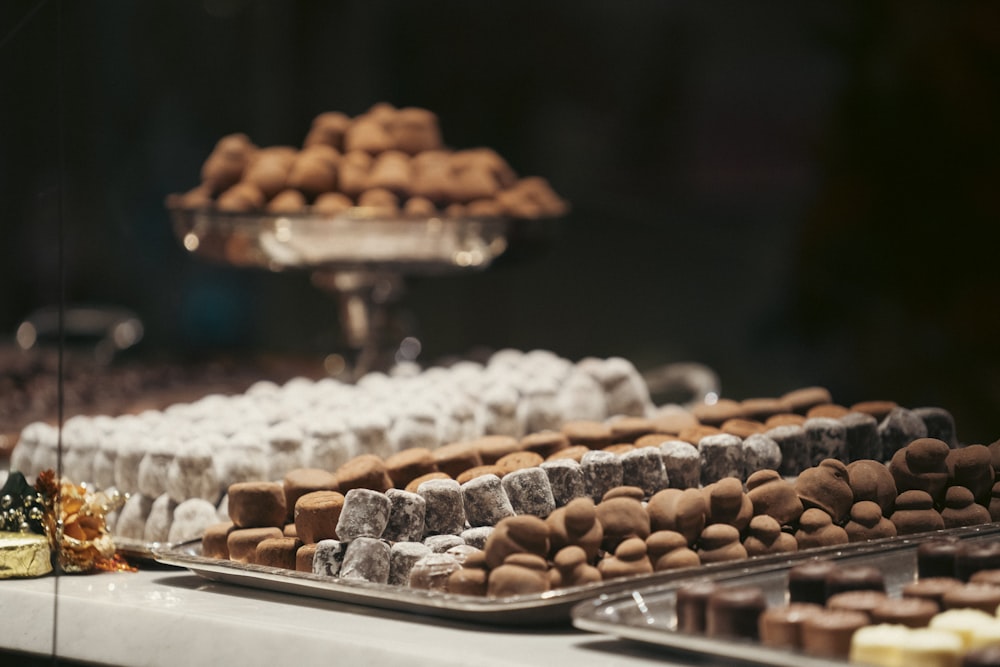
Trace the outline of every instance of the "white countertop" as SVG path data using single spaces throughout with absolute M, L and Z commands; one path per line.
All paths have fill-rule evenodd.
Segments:
M 447 666 L 572 665 L 576 667 L 636 667 L 644 665 L 710 664 L 686 662 L 684 656 L 570 628 L 535 630 L 499 628 L 442 620 L 212 582 L 181 569 L 150 567 L 135 573 L 105 573 L 19 580 L 0 580 L 0 649 L 88 662 L 130 666 L 229 665 L 273 667 L 277 665 L 368 665 Z

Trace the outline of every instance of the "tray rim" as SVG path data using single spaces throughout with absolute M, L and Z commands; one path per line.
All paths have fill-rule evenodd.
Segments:
M 791 563 L 818 557 L 838 557 L 911 547 L 914 542 L 935 535 L 954 535 L 958 531 L 974 533 L 978 526 L 971 529 L 954 529 L 826 547 L 807 549 L 790 554 L 777 554 L 640 575 L 635 575 L 586 585 L 556 589 L 545 593 L 501 598 L 492 598 L 427 591 L 400 586 L 359 581 L 348 581 L 303 572 L 203 557 L 200 552 L 201 542 L 199 538 L 176 545 L 151 545 L 152 558 L 161 564 L 184 568 L 205 579 L 338 602 L 421 614 L 470 622 L 487 622 L 499 625 L 575 625 L 574 614 L 576 608 L 621 598 L 651 587 L 674 585 L 704 577 L 727 578 L 787 567 Z M 996 532 L 1000 535 L 1000 524 L 987 524 Z

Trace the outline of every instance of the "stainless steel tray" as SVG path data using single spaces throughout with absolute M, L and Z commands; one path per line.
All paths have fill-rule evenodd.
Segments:
M 803 550 L 792 556 L 786 554 L 754 558 L 623 578 L 592 584 L 555 590 L 540 594 L 501 598 L 489 598 L 441 593 L 398 586 L 344 580 L 288 570 L 202 557 L 200 540 L 168 548 L 153 548 L 154 559 L 161 563 L 188 569 L 199 576 L 216 581 L 316 598 L 457 620 L 510 626 L 569 625 L 573 608 L 582 602 L 596 599 L 602 601 L 646 587 L 675 585 L 705 576 L 732 577 L 783 569 L 793 562 L 819 556 L 838 558 L 901 550 L 912 547 L 919 538 L 891 538 L 847 545 Z M 974 535 L 988 530 L 980 527 L 976 529 L 957 529 Z M 1000 534 L 1000 525 L 991 524 L 995 533 Z M 954 534 L 955 530 L 938 532 Z
M 733 639 L 724 640 L 678 631 L 675 607 L 677 588 L 695 581 L 712 581 L 734 586 L 759 586 L 765 593 L 769 607 L 787 602 L 787 572 L 791 566 L 803 560 L 802 555 L 817 555 L 810 549 L 784 562 L 750 569 L 742 573 L 731 572 L 713 573 L 664 584 L 638 587 L 624 594 L 587 601 L 575 606 L 571 613 L 573 625 L 581 629 L 677 651 L 779 667 L 818 667 L 849 663 L 842 661 L 812 657 L 800 652 L 767 647 L 757 642 Z M 973 541 L 1000 539 L 1000 524 L 992 523 L 973 527 L 947 530 L 879 541 L 883 546 L 875 549 L 851 551 L 826 556 L 846 565 L 863 565 L 878 567 L 885 575 L 887 592 L 891 596 L 898 596 L 903 585 L 916 578 L 916 553 L 918 545 L 930 537 L 947 535 Z

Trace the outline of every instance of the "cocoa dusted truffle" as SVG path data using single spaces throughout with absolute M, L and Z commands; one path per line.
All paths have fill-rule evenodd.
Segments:
M 870 459 L 855 460 L 847 466 L 848 480 L 854 494 L 854 502 L 871 501 L 879 505 L 884 516 L 890 516 L 895 506 L 895 501 L 898 494 L 893 476 L 886 465 L 878 461 Z
M 627 497 L 615 497 L 601 501 L 595 509 L 597 519 L 603 527 L 604 535 L 602 546 L 606 551 L 614 551 L 618 545 L 627 538 L 637 537 L 643 541 L 650 533 L 650 519 L 639 500 Z
M 849 539 L 845 529 L 834 524 L 830 515 L 818 508 L 811 508 L 802 513 L 799 522 L 799 529 L 794 533 L 800 550 L 810 548 L 830 546 L 849 543 Z
M 345 497 L 337 491 L 314 491 L 298 498 L 294 508 L 294 516 L 296 535 L 305 543 L 316 543 L 324 539 L 333 539 L 337 538 L 336 528 L 345 503 Z
M 753 503 L 744 492 L 742 483 L 739 479 L 732 477 L 727 477 L 707 486 L 703 490 L 706 496 L 708 511 L 707 524 L 723 523 L 734 526 L 738 531 L 743 531 L 749 523 L 754 513 Z
M 231 519 L 238 528 L 280 526 L 284 524 L 287 514 L 284 489 L 280 482 L 240 482 L 230 485 L 228 493 L 229 499 L 228 510 Z
M 487 583 L 487 595 L 491 597 L 503 597 L 541 593 L 549 590 L 550 584 L 547 563 L 543 557 L 530 553 L 514 553 L 506 557 L 503 563 L 490 571 Z
M 549 553 L 549 528 L 543 519 L 530 515 L 520 515 L 503 519 L 493 530 L 487 540 L 484 549 L 487 564 L 491 569 L 500 566 L 510 554 L 526 552 L 537 555 L 543 558 Z
M 947 489 L 945 499 L 945 505 L 940 513 L 946 529 L 983 524 L 992 521 L 987 508 L 975 502 L 972 491 L 962 486 L 952 486 Z
M 627 576 L 642 574 L 649 574 L 653 572 L 653 567 L 648 556 L 646 543 L 642 537 L 631 537 L 620 542 L 613 551 L 613 555 L 607 555 L 597 563 L 597 568 L 604 580 Z
M 256 558 L 256 547 L 262 540 L 283 537 L 281 530 L 276 527 L 259 527 L 255 528 L 238 528 L 228 533 L 227 540 L 227 548 L 230 560 L 245 563 L 254 563 Z
M 890 470 L 896 483 L 897 491 L 901 493 L 910 490 L 919 490 L 927 492 L 933 499 L 935 506 L 942 506 L 944 499 L 944 495 L 948 481 L 948 468 L 946 460 L 950 450 L 944 441 L 930 438 L 921 438 L 913 441 L 895 453 L 890 463 Z
M 689 567 L 695 567 L 701 564 L 700 558 L 696 552 L 690 548 L 686 537 L 680 533 L 666 530 L 652 532 L 646 540 L 647 552 L 655 572 Z
M 777 521 L 768 515 L 757 515 L 751 521 L 747 530 L 747 536 L 742 543 L 749 557 L 779 553 L 790 553 L 798 550 L 798 543 L 792 534 L 782 532 L 781 527 Z
M 659 492 L 650 499 L 646 507 L 650 520 L 651 531 L 669 530 L 681 533 L 687 540 L 689 545 L 694 544 L 707 523 L 708 509 L 707 499 L 701 489 L 690 488 L 685 490 L 675 489 L 666 489 Z
M 581 547 L 574 545 L 569 545 L 557 551 L 553 559 L 553 569 L 549 572 L 550 581 L 552 588 L 558 588 L 590 584 L 602 581 L 602 576 L 600 572 L 595 566 L 591 565 L 587 555 Z
M 767 515 L 773 518 L 781 525 L 790 525 L 797 521 L 804 510 L 802 503 L 793 484 L 782 478 L 776 470 L 758 470 L 750 475 L 746 481 L 747 495 L 753 506 L 754 515 Z
M 858 542 L 897 536 L 896 525 L 883 516 L 879 505 L 871 501 L 861 501 L 854 504 L 851 510 L 850 519 L 845 527 L 850 542 Z
M 968 488 L 972 493 L 976 502 L 984 506 L 989 505 L 995 474 L 989 449 L 985 445 L 973 444 L 962 448 L 949 450 L 945 460 L 948 473 L 948 486 L 962 486 Z
M 849 484 L 847 466 L 837 459 L 825 459 L 818 465 L 801 472 L 795 483 L 795 488 L 805 508 L 818 508 L 830 515 L 834 523 L 841 524 L 846 520 L 854 501 L 854 493 Z
M 298 538 L 290 537 L 282 537 L 278 538 L 268 538 L 261 541 L 257 544 L 255 557 L 253 562 L 259 565 L 294 570 L 296 569 L 296 555 L 298 550 L 303 544 Z
M 557 552 L 568 546 L 578 546 L 583 550 L 589 563 L 596 561 L 604 535 L 604 528 L 598 519 L 595 505 L 589 497 L 581 497 L 573 500 L 567 505 L 552 512 L 545 520 L 550 532 L 551 552 Z
M 698 554 L 703 564 L 740 560 L 748 557 L 747 551 L 740 541 L 740 532 L 733 526 L 726 524 L 715 524 L 707 526 L 702 532 L 698 542 Z
M 933 507 L 933 499 L 928 492 L 920 490 L 909 490 L 899 494 L 896 499 L 895 510 L 889 518 L 896 526 L 898 535 L 906 535 L 944 529 L 944 523 L 939 512 Z

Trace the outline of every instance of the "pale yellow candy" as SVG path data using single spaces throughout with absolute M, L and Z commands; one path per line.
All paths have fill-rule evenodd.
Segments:
M 996 617 L 980 610 L 968 608 L 950 609 L 935 615 L 930 621 L 929 628 L 951 632 L 961 640 L 963 647 L 968 648 L 971 644 L 973 633 L 975 627 L 996 622 Z
M 1000 620 L 993 618 L 992 622 L 977 623 L 972 626 L 970 638 L 967 648 L 971 649 L 975 649 L 993 645 L 1000 644 Z
M 902 649 L 908 640 L 911 629 L 899 624 L 879 624 L 861 628 L 856 631 L 852 638 L 849 656 L 850 662 L 881 667 L 907 667 L 902 661 Z
M 961 638 L 952 632 L 925 628 L 911 630 L 905 644 L 901 650 L 901 664 L 907 667 L 960 667 L 965 650 Z

